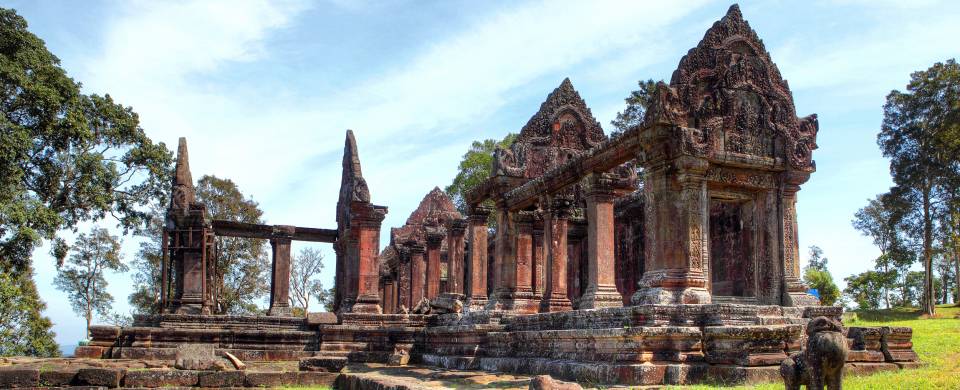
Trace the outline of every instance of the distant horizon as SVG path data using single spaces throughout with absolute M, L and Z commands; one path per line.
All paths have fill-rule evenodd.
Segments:
M 430 189 L 450 184 L 461 158 L 473 140 L 498 139 L 521 128 L 547 95 L 568 76 L 608 135 L 613 128 L 610 123 L 640 79 L 669 80 L 680 59 L 726 11 L 730 2 L 691 1 L 678 4 L 547 2 L 436 2 L 428 8 L 421 3 L 228 1 L 87 3 L 4 1 L 2 6 L 16 9 L 87 93 L 106 93 L 136 111 L 148 136 L 175 151 L 178 136 L 187 136 L 194 179 L 210 174 L 234 180 L 245 194 L 259 202 L 267 223 L 329 228 L 336 226 L 334 217 L 344 132 L 349 127 L 355 131 L 362 166 L 374 203 L 390 207 L 381 235 L 381 248 L 389 242 L 389 228 L 400 226 Z M 798 194 L 799 245 L 805 264 L 809 245 L 822 247 L 832 274 L 842 289 L 844 277 L 871 269 L 878 250 L 849 224 L 857 210 L 890 187 L 889 164 L 876 145 L 885 97 L 891 90 L 904 88 L 911 73 L 960 55 L 960 49 L 948 37 L 960 35 L 960 2 L 872 2 L 852 0 L 839 2 L 783 3 L 744 1 L 739 7 L 792 89 L 798 117 L 816 113 L 820 121 L 819 148 L 812 154 L 818 168 Z M 35 277 L 62 350 L 83 338 L 83 322 L 51 282 L 57 271 L 46 244 L 34 252 Z M 108 276 L 115 312 L 129 313 L 130 273 Z M 331 246 L 295 243 L 292 250 L 317 246 L 327 257 L 321 280 L 330 287 L 335 264 Z M 140 237 L 123 236 L 125 261 L 134 259 Z M 113 229 L 113 220 L 100 223 Z

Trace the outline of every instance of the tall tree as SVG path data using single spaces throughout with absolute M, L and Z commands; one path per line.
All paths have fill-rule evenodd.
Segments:
M 951 177 L 956 175 L 957 155 L 951 152 L 951 146 L 958 143 L 952 138 L 957 136 L 960 116 L 960 67 L 953 59 L 943 63 L 937 63 L 927 70 L 914 72 L 904 92 L 894 90 L 888 95 L 884 110 L 884 117 L 878 139 L 878 143 L 885 157 L 891 158 L 890 169 L 896 187 L 894 193 L 911 206 L 915 231 L 919 232 L 922 245 L 922 258 L 924 269 L 923 298 L 920 306 L 924 313 L 931 315 L 935 313 L 933 278 L 933 241 L 937 222 L 935 218 L 938 207 L 942 207 L 942 192 L 952 182 Z
M 656 90 L 657 83 L 652 79 L 638 81 L 638 89 L 631 92 L 630 96 L 624 99 L 627 106 L 622 112 L 618 112 L 615 119 L 610 122 L 616 129 L 610 135 L 614 137 L 617 136 L 633 126 L 637 126 L 643 122 L 648 107 Z
M 879 308 L 881 299 L 885 299 L 883 293 L 884 277 L 881 273 L 874 271 L 867 271 L 862 273 L 844 278 L 846 285 L 842 293 L 855 303 L 860 310 L 871 310 Z
M 133 274 L 131 278 L 133 282 L 134 291 L 129 295 L 128 300 L 133 309 L 133 314 L 146 315 L 159 313 L 161 308 L 161 292 L 159 287 L 162 283 L 161 267 L 163 256 L 162 250 L 163 218 L 163 212 L 157 207 L 153 212 L 149 222 L 146 227 L 138 231 L 137 235 L 143 238 L 139 245 L 137 253 L 131 263 Z
M 68 294 L 68 298 L 75 312 L 86 319 L 86 336 L 89 337 L 89 330 L 94 313 L 104 317 L 109 316 L 113 298 L 107 291 L 108 283 L 104 276 L 106 271 L 126 272 L 128 268 L 122 261 L 120 250 L 121 244 L 118 238 L 112 235 L 105 229 L 95 227 L 87 234 L 80 234 L 72 249 L 73 254 L 69 257 L 69 261 L 59 267 L 58 272 L 54 282 L 57 288 Z
M 897 198 L 889 193 L 879 195 L 856 213 L 852 225 L 864 235 L 871 237 L 881 253 L 875 260 L 876 275 L 870 275 L 874 287 L 882 288 L 886 309 L 891 307 L 890 289 L 899 287 L 901 297 L 905 292 L 905 277 L 909 268 L 913 263 L 915 257 L 903 239 L 905 207 Z
M 52 322 L 46 317 L 41 315 L 46 306 L 39 298 L 32 279 L 33 269 L 29 267 L 26 275 L 14 275 L 4 272 L 0 272 L 0 302 L 4 302 L 0 307 L 0 356 L 38 356 L 53 357 L 61 355 L 53 334 L 49 330 L 52 326 Z
M 468 211 L 465 196 L 468 192 L 488 178 L 491 174 L 493 159 L 493 154 L 496 148 L 509 148 L 517 137 L 516 133 L 509 133 L 500 141 L 489 139 L 481 141 L 474 141 L 469 149 L 464 155 L 458 167 L 458 173 L 451 184 L 444 189 L 462 214 L 466 215 Z
M 326 291 L 318 278 L 324 267 L 323 262 L 324 257 L 318 249 L 312 248 L 303 248 L 292 260 L 290 282 L 291 294 L 290 298 L 292 306 L 302 309 L 305 316 L 309 311 L 309 307 L 312 299 L 316 297 L 322 302 L 323 295 Z
M 217 261 L 214 278 L 214 294 L 220 298 L 217 312 L 224 314 L 253 314 L 261 312 L 255 302 L 269 291 L 269 275 L 270 263 L 266 254 L 265 240 L 230 237 L 217 237 L 216 244 Z M 197 200 L 206 205 L 209 218 L 249 223 L 263 223 L 261 211 L 257 202 L 244 196 L 235 183 L 231 180 L 205 174 L 198 182 L 196 188 Z
M 138 118 L 131 108 L 115 103 L 110 96 L 88 95 L 80 93 L 80 84 L 69 77 L 61 67 L 59 59 L 47 50 L 43 41 L 29 31 L 26 21 L 11 9 L 0 9 L 0 154 L 0 274 L 20 287 L 21 293 L 32 295 L 23 299 L 37 304 L 18 307 L 28 311 L 12 317 L 37 319 L 24 324 L 0 324 L 7 328 L 37 327 L 21 333 L 31 336 L 26 338 L 0 340 L 0 344 L 21 343 L 22 350 L 40 353 L 46 350 L 30 347 L 53 343 L 49 320 L 41 320 L 42 303 L 31 278 L 31 252 L 45 240 L 52 240 L 56 256 L 62 259 L 64 244 L 56 237 L 59 231 L 76 227 L 78 222 L 112 216 L 126 229 L 136 227 L 145 215 L 141 211 L 168 182 L 172 155 L 163 144 L 154 144 L 139 126 Z

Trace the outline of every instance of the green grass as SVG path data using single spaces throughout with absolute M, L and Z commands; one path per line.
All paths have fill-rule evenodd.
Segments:
M 925 365 L 921 368 L 879 373 L 867 376 L 847 376 L 844 381 L 844 389 L 960 389 L 960 317 L 960 306 L 939 306 L 933 319 L 920 315 L 916 309 L 899 309 L 857 312 L 856 319 L 844 323 L 848 326 L 905 326 L 912 327 L 914 348 Z M 781 382 L 750 386 L 724 387 L 730 389 L 784 389 Z M 711 389 L 723 386 L 700 386 L 672 387 L 676 389 Z

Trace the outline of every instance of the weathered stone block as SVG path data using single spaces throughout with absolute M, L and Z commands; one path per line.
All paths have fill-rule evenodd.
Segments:
M 245 386 L 245 373 L 242 371 L 224 371 L 222 372 L 201 372 L 199 375 L 199 386 L 209 388 L 240 387 Z
M 293 385 L 297 384 L 298 377 L 297 372 L 248 372 L 246 375 L 245 385 L 249 387 L 275 387 L 287 385 Z
M 77 369 L 67 369 L 59 368 L 57 369 L 41 371 L 39 378 L 39 385 L 45 387 L 57 387 L 68 386 L 72 384 L 77 373 Z
M 578 384 L 559 381 L 555 380 L 549 375 L 538 375 L 531 379 L 529 385 L 528 389 L 533 390 L 582 390 L 582 387 Z
M 887 362 L 912 362 L 919 361 L 919 357 L 912 349 L 912 328 L 906 327 L 881 327 L 881 350 Z
M 76 381 L 79 385 L 102 386 L 110 388 L 115 388 L 119 387 L 124 376 L 126 370 L 109 368 L 84 368 L 77 371 Z
M 0 388 L 12 388 L 35 387 L 38 385 L 40 376 L 39 370 L 35 369 L 0 369 Z
M 347 359 L 343 357 L 312 357 L 308 358 L 304 358 L 299 360 L 299 371 L 310 371 L 329 372 L 336 373 L 341 371 L 347 365 Z
M 90 358 L 99 359 L 105 357 L 109 349 L 109 348 L 101 346 L 77 346 L 74 352 L 74 357 L 79 358 Z
M 194 371 L 172 370 L 139 370 L 135 371 L 128 371 L 124 377 L 123 383 L 125 387 L 145 387 L 149 388 L 182 386 L 187 387 L 192 387 L 198 385 L 198 372 Z
M 299 372 L 297 375 L 297 385 L 302 386 L 321 386 L 332 387 L 334 383 L 339 375 L 338 373 L 324 372 Z
M 210 370 L 212 369 L 223 370 L 223 364 L 215 357 L 215 346 L 212 344 L 182 344 L 177 347 L 175 359 L 175 367 L 182 370 Z
M 336 324 L 338 323 L 338 319 L 336 314 L 331 312 L 319 312 L 315 313 L 307 313 L 307 321 L 308 325 Z

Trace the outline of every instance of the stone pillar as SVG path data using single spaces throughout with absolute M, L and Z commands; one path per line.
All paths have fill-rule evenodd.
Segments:
M 407 308 L 411 310 L 425 297 L 426 291 L 426 282 L 427 266 L 424 258 L 425 248 L 422 244 L 415 242 L 408 242 L 407 245 L 410 251 L 411 277 L 411 294 L 411 305 Z
M 296 228 L 292 226 L 279 225 L 273 227 L 272 237 L 270 241 L 272 252 L 271 285 L 269 307 L 267 314 L 270 316 L 291 316 L 291 311 L 289 297 L 289 290 L 291 251 L 291 238 Z
M 711 302 L 711 296 L 706 289 L 705 266 L 709 258 L 707 242 L 708 220 L 709 216 L 706 183 L 704 176 L 709 164 L 706 160 L 688 156 L 682 156 L 675 159 L 645 167 L 644 195 L 645 199 L 645 225 L 648 229 L 645 235 L 645 272 L 632 299 L 632 304 L 705 304 Z
M 382 313 L 378 288 L 379 284 L 379 268 L 377 262 L 377 256 L 379 252 L 379 237 L 381 224 L 385 216 L 386 210 L 375 206 L 369 206 L 361 213 L 356 213 L 351 226 L 351 233 L 356 234 L 357 240 L 358 262 L 358 270 L 357 297 L 351 311 L 357 313 Z
M 396 298 L 395 291 L 395 283 L 392 279 L 384 280 L 382 290 L 382 305 L 384 313 L 391 314 L 396 312 L 395 307 L 395 302 Z
M 570 208 L 570 200 L 563 198 L 554 198 L 550 203 L 547 215 L 544 220 L 544 238 L 547 263 L 546 272 L 547 273 L 545 294 L 541 302 L 540 311 L 545 312 L 567 311 L 573 309 L 567 294 L 568 240 L 568 220 Z
M 474 310 L 481 309 L 486 305 L 488 297 L 487 284 L 487 263 L 488 259 L 487 250 L 488 244 L 487 240 L 488 232 L 487 221 L 490 211 L 487 207 L 479 206 L 473 206 L 468 221 L 469 227 L 468 235 L 470 251 L 466 271 L 467 279 L 465 295 L 468 297 L 466 307 Z
M 458 294 L 464 294 L 464 258 L 464 237 L 467 226 L 467 221 L 463 219 L 454 219 L 449 222 L 447 227 L 448 269 L 448 280 L 447 284 L 449 293 Z
M 509 238 L 512 242 L 512 255 L 504 257 L 504 270 L 502 274 L 506 278 L 503 282 L 506 293 L 503 297 L 503 309 L 524 313 L 533 313 L 537 312 L 539 304 L 533 300 L 532 284 L 533 230 L 533 213 L 526 211 L 510 212 L 513 224 Z
M 515 270 L 516 263 L 514 245 L 515 245 L 514 228 L 514 223 L 512 213 L 505 207 L 498 205 L 497 216 L 497 225 L 493 259 L 492 284 L 493 286 L 488 303 L 488 309 L 497 309 L 502 303 L 502 298 L 508 294 L 508 288 L 507 284 Z
M 534 222 L 532 238 L 533 246 L 532 269 L 532 283 L 533 297 L 534 301 L 539 302 L 542 300 L 546 292 L 545 288 L 546 284 L 547 265 L 546 264 L 546 252 L 544 240 L 544 224 L 543 213 L 538 210 Z
M 396 312 L 402 312 L 401 306 L 407 310 L 412 309 L 412 266 L 412 254 L 408 247 L 404 246 L 398 246 L 399 258 L 397 276 L 397 299 Z
M 428 227 L 426 237 L 427 244 L 426 263 L 427 274 L 425 292 L 427 298 L 431 300 L 435 299 L 440 293 L 441 274 L 440 265 L 440 250 L 444 235 L 438 228 L 432 227 Z
M 614 218 L 613 205 L 614 195 L 608 179 L 599 174 L 593 174 L 587 177 L 588 184 L 586 189 L 588 232 L 588 282 L 578 309 L 594 309 L 608 307 L 622 307 L 622 297 L 616 287 L 614 255 Z
M 799 246 L 796 213 L 796 207 L 797 193 L 800 189 L 800 184 L 806 182 L 810 174 L 803 172 L 789 172 L 784 174 L 783 186 L 781 202 L 782 222 L 781 228 L 782 236 L 782 261 L 784 294 L 782 305 L 787 306 L 819 306 L 820 302 L 817 298 L 808 293 L 809 288 L 802 280 L 799 262 Z

